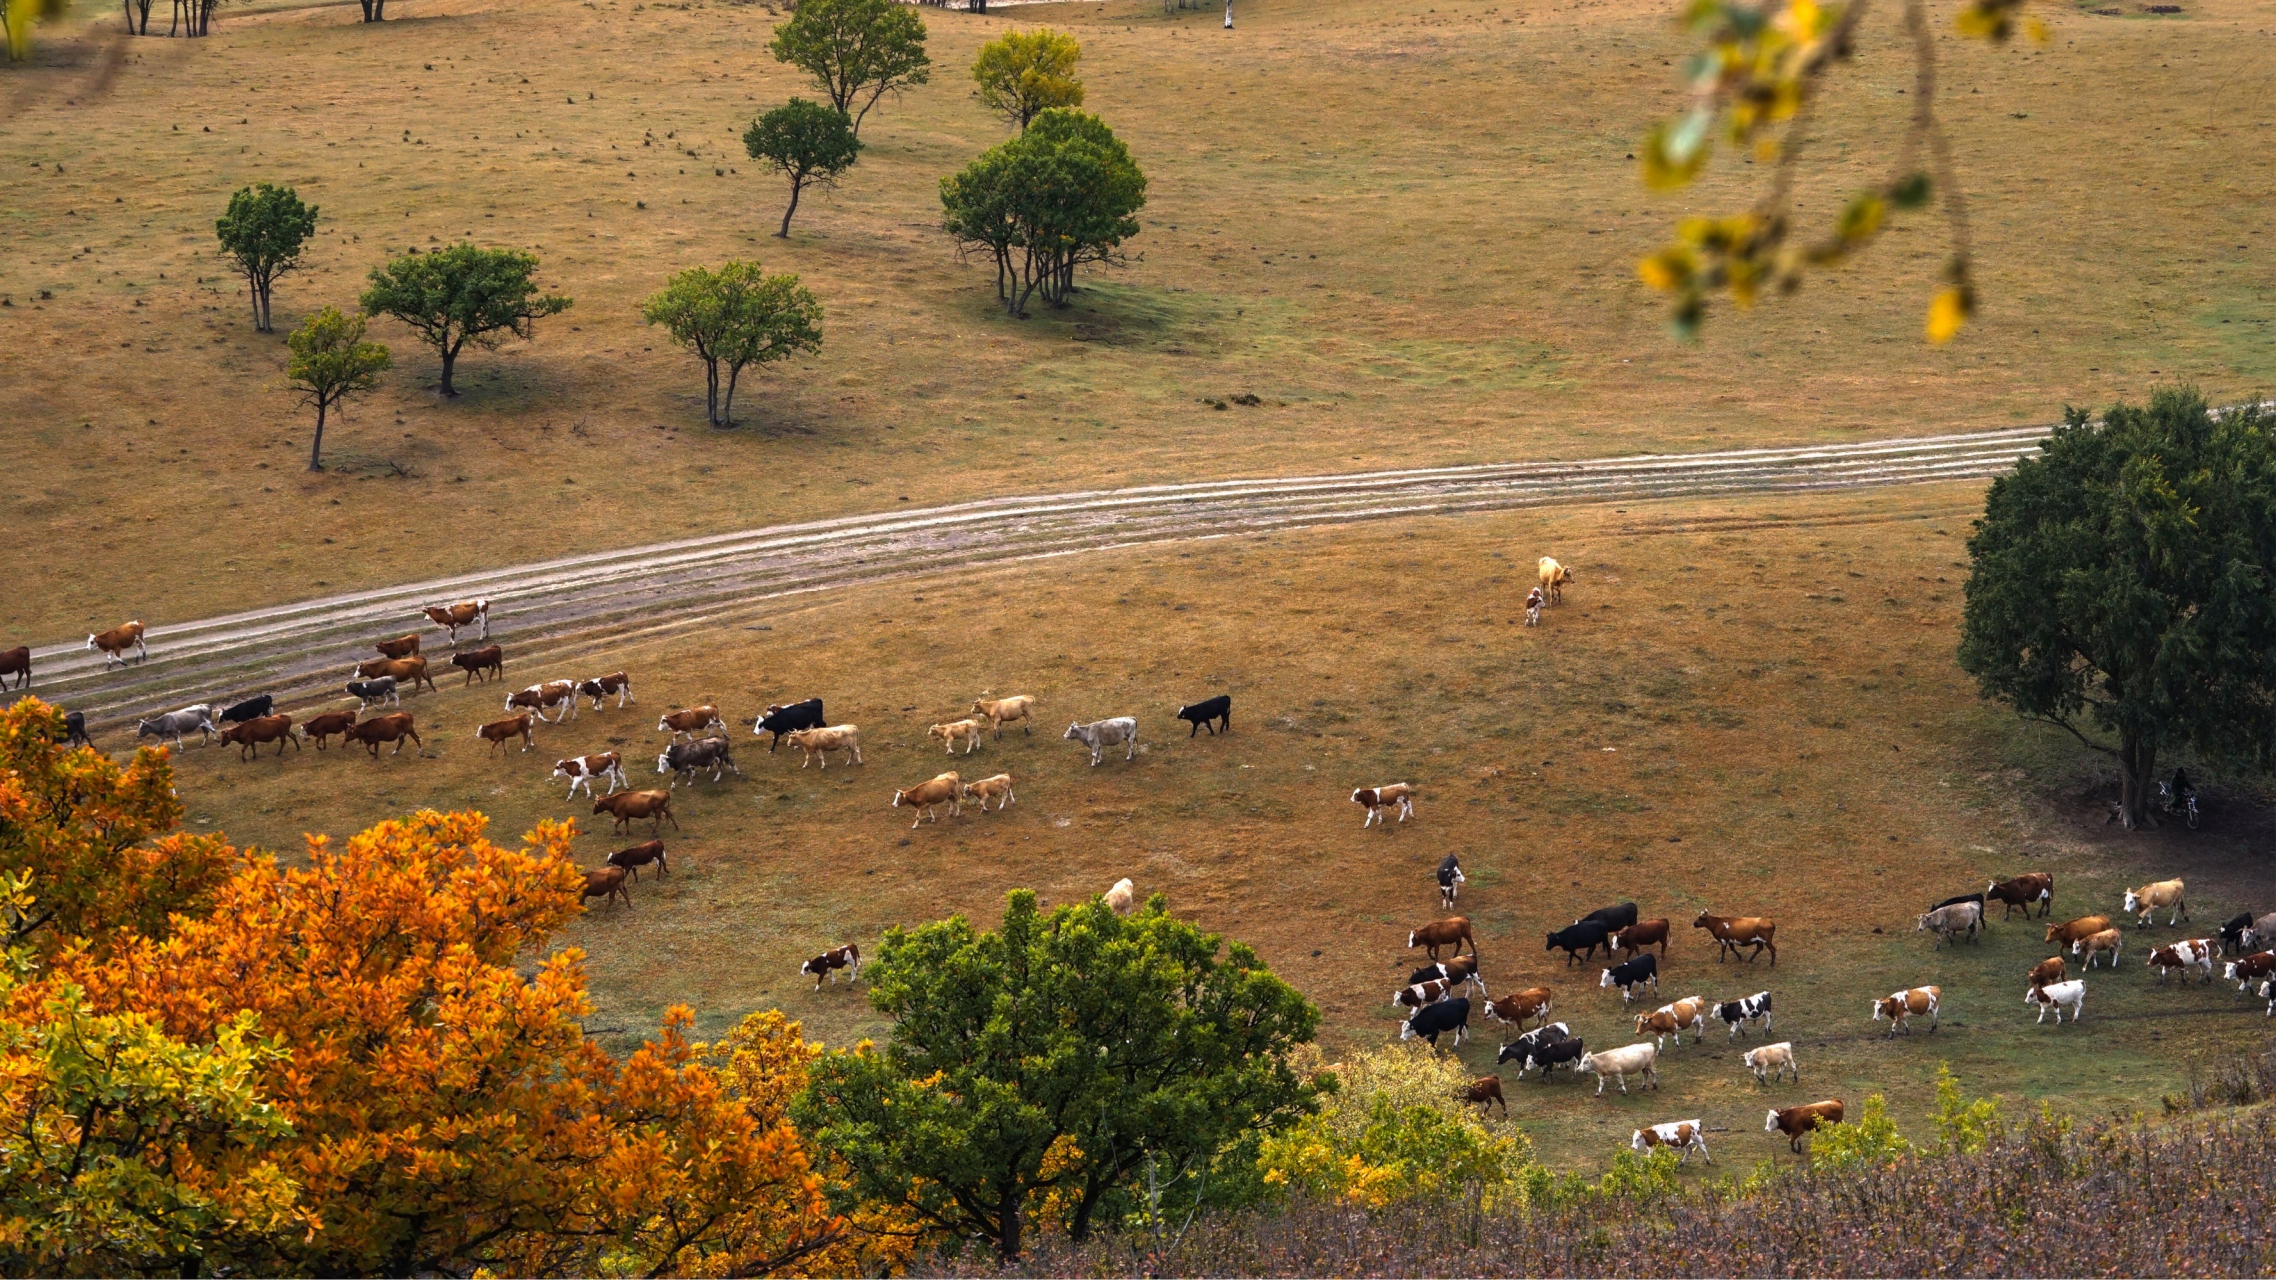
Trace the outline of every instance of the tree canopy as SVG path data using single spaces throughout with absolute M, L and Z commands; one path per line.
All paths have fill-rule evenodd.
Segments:
M 532 278 L 539 264 L 534 255 L 509 249 L 487 249 L 463 242 L 426 254 L 414 252 L 373 269 L 359 303 L 367 314 L 392 316 L 413 328 L 422 341 L 435 348 L 442 362 L 441 393 L 455 397 L 454 374 L 456 360 L 467 342 L 494 349 L 508 334 L 527 340 L 533 336 L 534 320 L 557 314 L 572 305 L 569 297 L 541 293 Z
M 2130 828 L 2145 820 L 2159 752 L 2180 747 L 2212 759 L 2263 769 L 2276 759 L 2276 414 L 2255 406 L 2212 415 L 2196 393 L 2171 390 L 2155 393 L 2146 406 L 2114 405 L 2098 420 L 2075 408 L 2039 452 L 1993 483 L 1968 548 L 1971 559 L 1958 660 L 1986 697 L 2009 703 L 2026 717 L 2059 726 L 2118 763 L 2122 781 L 2120 813 Z
M 794 274 L 766 275 L 756 262 L 730 261 L 715 272 L 700 267 L 682 271 L 643 303 L 642 314 L 646 323 L 663 325 L 674 341 L 691 350 L 707 367 L 707 419 L 713 426 L 732 427 L 732 403 L 741 371 L 747 366 L 781 360 L 799 352 L 819 350 L 821 343 L 821 305 Z
M 854 1193 L 899 1209 L 944 1237 L 988 1240 L 1005 1258 L 1020 1254 L 1032 1219 L 1058 1219 L 1081 1238 L 1110 1206 L 1127 1202 L 1132 1176 L 1152 1163 L 1157 1174 L 1199 1181 L 1215 1169 L 1234 1179 L 1254 1174 L 1258 1141 L 1311 1109 L 1318 1086 L 1289 1067 L 1289 1052 L 1315 1035 L 1319 1013 L 1245 947 L 1172 918 L 1160 896 L 1126 919 L 1097 899 L 1043 915 L 1031 890 L 1011 893 L 1000 930 L 978 932 L 962 916 L 887 935 L 871 973 L 871 1003 L 896 1021 L 887 1047 L 829 1054 L 816 1064 L 798 1113 L 817 1144 L 845 1161 Z
M 785 174 L 790 183 L 790 196 L 777 236 L 785 239 L 803 190 L 809 185 L 828 186 L 855 163 L 862 146 L 843 110 L 795 97 L 756 120 L 744 134 L 745 149 L 753 158 L 766 161 Z
M 796 66 L 810 74 L 839 111 L 848 116 L 857 135 L 864 117 L 883 95 L 928 82 L 930 73 L 924 21 L 915 8 L 892 0 L 801 0 L 788 20 L 777 27 L 768 49 L 779 62 Z
M 1031 31 L 1010 31 L 982 45 L 973 65 L 972 74 L 981 102 L 1024 132 L 1039 112 L 1056 107 L 1080 107 L 1084 100 L 1084 86 L 1074 73 L 1083 51 L 1073 36 L 1047 29 Z
M 272 332 L 271 295 L 274 279 L 296 268 L 304 247 L 316 228 L 317 209 L 302 202 L 292 188 L 263 183 L 236 191 L 215 227 L 222 252 L 246 279 L 257 331 Z
M 391 366 L 391 353 L 385 345 L 364 340 L 368 321 L 363 315 L 346 316 L 335 307 L 328 306 L 305 321 L 287 340 L 290 355 L 286 373 L 288 383 L 318 412 L 311 450 L 309 471 L 322 471 L 323 438 L 329 410 L 350 396 L 371 390 L 377 385 L 378 374 Z
M 987 252 L 997 267 L 997 291 L 1009 314 L 1024 316 L 1027 302 L 1038 293 L 1053 307 L 1065 307 L 1077 268 L 1085 263 L 1119 264 L 1122 244 L 1140 231 L 1136 213 L 1145 204 L 1146 180 L 1123 144 L 1098 117 L 1068 108 L 1053 108 L 1037 115 L 1025 133 L 997 145 L 940 184 L 945 228 L 969 252 Z

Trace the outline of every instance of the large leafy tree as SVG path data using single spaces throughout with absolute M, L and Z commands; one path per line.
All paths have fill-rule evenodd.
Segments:
M 999 931 L 976 931 L 963 916 L 887 935 L 875 967 L 871 1003 L 896 1020 L 887 1047 L 825 1056 L 797 1108 L 816 1144 L 843 1159 L 859 1195 L 902 1210 L 945 1237 L 988 1240 L 1005 1258 L 1020 1254 L 1032 1219 L 1048 1214 L 1081 1239 L 1142 1169 L 1200 1170 L 1218 1164 L 1253 1170 L 1257 1140 L 1309 1111 L 1319 1086 L 1290 1069 L 1288 1054 L 1316 1032 L 1318 1012 L 1244 947 L 1170 917 L 1160 896 L 1126 919 L 1096 900 L 1043 915 L 1031 890 L 1012 893 Z
M 493 349 L 509 336 L 531 339 L 535 319 L 555 315 L 572 305 L 569 297 L 542 293 L 533 280 L 539 262 L 533 254 L 507 249 L 487 249 L 463 242 L 427 254 L 411 253 L 373 269 L 359 303 L 366 313 L 391 315 L 412 328 L 424 342 L 436 349 L 442 363 L 440 392 L 448 397 L 457 395 L 453 380 L 456 361 L 467 342 Z
M 2160 751 L 2180 747 L 2215 760 L 2266 768 L 2276 755 L 2276 416 L 2257 406 L 2212 415 L 2194 392 L 2160 391 L 2144 406 L 2117 405 L 2096 421 L 2074 409 L 2038 454 L 1993 484 L 1969 547 L 1972 561 L 1958 658 L 1985 696 L 2011 704 L 2026 717 L 2056 725 L 2118 762 L 2122 783 L 2119 814 L 2130 828 L 2145 821 Z
M 297 267 L 306 242 L 316 228 L 317 208 L 304 204 L 292 188 L 263 183 L 234 192 L 223 216 L 215 224 L 222 253 L 246 279 L 257 331 L 272 332 L 271 299 L 274 280 Z
M 791 17 L 778 27 L 768 47 L 777 61 L 796 66 L 811 75 L 839 112 L 848 116 L 855 135 L 867 113 L 883 95 L 928 82 L 930 73 L 925 24 L 914 7 L 891 0 L 800 0 Z
M 645 322 L 664 325 L 674 341 L 690 349 L 704 362 L 707 374 L 707 417 L 713 426 L 732 427 L 732 401 L 742 369 L 821 348 L 821 305 L 793 274 L 766 275 L 758 263 L 731 260 L 715 272 L 699 267 L 680 272 L 642 305 Z
M 1024 131 L 1041 111 L 1056 107 L 1081 107 L 1085 88 L 1074 72 L 1083 52 L 1075 37 L 1045 28 L 1032 31 L 1010 31 L 982 45 L 971 69 L 981 103 Z
M 969 252 L 986 251 L 997 265 L 999 297 L 1011 315 L 1025 315 L 1027 302 L 1038 293 L 1053 307 L 1067 306 L 1077 268 L 1087 263 L 1116 264 L 1122 261 L 1121 245 L 1140 230 L 1135 214 L 1145 204 L 1146 180 L 1123 144 L 1098 117 L 1069 108 L 1053 108 L 1037 115 L 1024 134 L 996 146 L 941 183 L 945 228 Z
M 288 339 L 287 383 L 317 410 L 309 466 L 310 472 L 322 471 L 321 450 L 329 411 L 350 396 L 366 392 L 376 387 L 379 374 L 391 366 L 391 354 L 386 345 L 365 340 L 367 321 L 363 315 L 346 316 L 335 307 L 328 306 L 305 321 Z
M 779 169 L 790 181 L 790 197 L 777 235 L 785 239 L 802 193 L 809 186 L 829 186 L 857 160 L 861 144 L 842 110 L 794 96 L 753 123 L 743 136 L 748 154 Z

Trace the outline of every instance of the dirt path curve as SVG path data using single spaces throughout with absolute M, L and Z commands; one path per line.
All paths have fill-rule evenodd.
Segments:
M 535 679 L 529 659 L 593 651 L 604 641 L 707 627 L 758 616 L 785 596 L 916 574 L 1118 547 L 1375 519 L 1564 503 L 1834 489 L 1994 476 L 2037 447 L 2046 427 L 1837 445 L 1175 484 L 1005 498 L 782 525 L 612 551 L 316 599 L 193 622 L 150 621 L 148 662 L 109 673 L 82 640 L 34 648 L 35 692 L 105 725 L 197 701 L 221 702 L 268 691 L 285 700 L 336 689 L 377 639 L 428 627 L 419 606 L 481 596 L 491 600 L 491 637 L 507 646 L 510 668 Z M 431 666 L 455 676 L 442 633 L 429 631 Z

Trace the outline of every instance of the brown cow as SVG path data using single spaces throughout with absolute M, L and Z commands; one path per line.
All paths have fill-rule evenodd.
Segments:
M 1406 782 L 1370 787 L 1357 788 L 1351 795 L 1351 801 L 1362 805 L 1368 815 L 1363 821 L 1363 829 L 1380 821 L 1388 828 L 1390 812 L 1396 810 L 1401 824 L 1412 814 L 1414 787 Z
M 453 646 L 457 643 L 456 632 L 462 626 L 479 624 L 479 638 L 487 640 L 487 616 L 489 603 L 486 598 L 446 605 L 423 607 L 422 611 L 437 627 L 448 628 Z
M 669 732 L 676 738 L 683 735 L 692 740 L 703 730 L 714 727 L 725 728 L 724 722 L 720 718 L 716 706 L 705 704 L 665 714 L 660 718 L 656 732 Z
M 816 991 L 820 989 L 825 977 L 833 977 L 836 970 L 847 968 L 849 985 L 858 979 L 860 964 L 860 953 L 857 944 L 848 943 L 824 952 L 802 964 L 799 971 L 801 975 L 813 975 L 816 979 Z
M 375 643 L 375 647 L 382 657 L 390 659 L 399 659 L 420 653 L 421 639 L 419 633 L 410 633 L 395 638 Z
M 1611 945 L 1632 956 L 1657 944 L 1661 958 L 1665 958 L 1669 935 L 1670 922 L 1666 917 L 1634 924 L 1613 933 L 1610 938 Z
M 1790 1136 L 1790 1150 L 1799 1155 L 1802 1137 L 1823 1125 L 1842 1123 L 1844 1115 L 1844 1104 L 1838 1100 L 1825 1100 L 1797 1107 L 1769 1110 L 1765 1132 L 1782 1132 Z
M 670 820 L 677 832 L 680 827 L 670 809 L 671 796 L 669 791 L 629 791 L 606 795 L 596 800 L 592 812 L 596 815 L 607 812 L 616 818 L 616 831 L 623 832 L 633 820 L 643 819 L 651 821 L 653 835 L 658 833 L 661 821 Z
M 2060 946 L 2067 946 L 2086 937 L 2110 927 L 2110 919 L 2106 916 L 2096 915 L 2078 918 L 2059 924 L 2052 924 L 2047 927 L 2044 942 Z
M 502 648 L 496 644 L 479 649 L 453 653 L 451 663 L 466 673 L 462 686 L 473 683 L 479 678 L 486 682 L 492 673 L 502 680 Z
M 2052 893 L 2056 879 L 2051 873 L 2035 872 L 2019 876 L 2009 880 L 1992 882 L 1987 889 L 1987 898 L 2001 901 L 2004 905 L 2003 920 L 2010 917 L 2019 905 L 2028 919 L 2032 916 L 2032 904 L 2039 904 L 2041 918 L 2051 913 Z
M 659 838 L 611 853 L 606 860 L 609 865 L 627 869 L 633 880 L 637 882 L 638 868 L 655 862 L 659 875 L 668 876 L 668 863 L 665 846 Z
M 105 671 L 114 661 L 122 666 L 127 665 L 124 655 L 130 648 L 137 652 L 136 662 L 147 660 L 147 650 L 144 640 L 144 624 L 138 619 L 100 633 L 89 634 L 86 647 L 91 651 L 100 650 L 106 654 Z
M 2035 987 L 2044 986 L 2064 980 L 2067 974 L 2067 964 L 2063 956 L 2055 955 L 2041 961 L 2030 970 L 2027 976 L 2027 985 Z
M 534 710 L 541 720 L 545 709 L 566 704 L 564 710 L 556 715 L 549 723 L 559 723 L 566 719 L 574 718 L 576 707 L 576 687 L 574 682 L 567 680 L 556 680 L 535 685 L 509 695 L 502 709 L 510 711 L 520 708 Z
M 577 685 L 578 693 L 593 700 L 593 710 L 597 712 L 603 709 L 603 699 L 609 695 L 616 695 L 620 709 L 629 703 L 636 702 L 632 692 L 628 674 L 622 670 L 598 677 L 579 681 Z
M 1910 1035 L 1909 1018 L 1924 1013 L 1931 1017 L 1931 1032 L 1935 1031 L 1940 1020 L 1940 986 L 1930 985 L 1894 992 L 1891 996 L 1873 1000 L 1873 1019 L 1877 1021 L 1885 1018 L 1892 1023 L 1887 1036 L 1892 1037 L 1901 1029 Z
M 415 691 L 422 683 L 432 690 L 437 688 L 427 673 L 427 659 L 422 655 L 412 655 L 401 659 L 371 659 L 358 662 L 353 673 L 354 678 L 365 679 L 380 677 L 393 677 L 402 685 L 407 685 Z
M 293 719 L 290 714 L 281 713 L 247 720 L 224 729 L 218 738 L 224 744 L 235 743 L 241 746 L 241 760 L 248 760 L 258 755 L 258 746 L 272 741 L 278 744 L 278 756 L 282 755 L 285 741 L 289 740 L 297 751 L 301 749 L 300 741 L 290 733 Z
M 937 821 L 932 812 L 936 806 L 947 805 L 951 816 L 961 816 L 962 784 L 958 773 L 951 771 L 940 774 L 929 780 L 909 789 L 895 791 L 892 803 L 893 807 L 909 806 L 916 809 L 918 816 L 912 823 L 912 830 L 922 822 L 930 820 Z
M 313 739 L 320 751 L 326 749 L 326 741 L 331 736 L 345 734 L 356 721 L 358 714 L 354 709 L 317 714 L 298 726 L 298 731 L 303 738 Z
M 29 686 L 31 678 L 31 651 L 29 645 L 22 645 L 0 653 L 0 687 L 24 688 Z M 21 676 L 13 686 L 5 686 L 5 677 L 12 675 Z
M 370 719 L 349 727 L 344 734 L 344 740 L 360 743 L 368 747 L 374 760 L 378 758 L 380 745 L 387 742 L 395 742 L 394 755 L 399 755 L 402 749 L 402 740 L 407 737 L 423 747 L 423 741 L 414 728 L 413 716 L 409 713 L 395 712 Z
M 1466 917 L 1455 916 L 1427 924 L 1410 932 L 1407 948 L 1424 947 L 1431 959 L 1436 960 L 1440 946 L 1453 945 L 1455 955 L 1460 955 L 1462 942 L 1468 942 L 1473 956 L 1478 954 L 1470 922 Z
M 625 868 L 618 866 L 609 866 L 585 872 L 585 883 L 581 893 L 581 901 L 596 896 L 604 896 L 611 907 L 620 896 L 629 911 L 633 908 L 626 885 L 627 873 Z
M 525 744 L 523 749 L 525 753 L 534 747 L 532 732 L 533 715 L 526 710 L 517 715 L 485 724 L 477 728 L 477 738 L 491 743 L 488 754 L 494 754 L 499 747 L 517 736 L 521 737 Z
M 1552 1002 L 1552 991 L 1546 987 L 1533 987 L 1487 1003 L 1485 1012 L 1487 1017 L 1523 1027 L 1526 1021 L 1538 1017 L 1542 1026 L 1547 1025 Z
M 1501 1081 L 1498 1075 L 1491 1075 L 1477 1079 L 1460 1093 L 1460 1101 L 1480 1104 L 1484 1110 L 1490 1111 L 1493 1104 L 1499 1103 L 1506 1118 L 1509 1110 L 1502 1089 Z
M 1775 967 L 1777 956 L 1775 941 L 1776 922 L 1767 918 L 1714 916 L 1703 910 L 1694 920 L 1694 927 L 1706 929 L 1719 944 L 1718 963 L 1722 963 L 1726 954 L 1735 956 L 1739 947 L 1750 945 L 1755 949 L 1745 959 L 1750 963 L 1767 949 L 1771 959 L 1771 967 Z

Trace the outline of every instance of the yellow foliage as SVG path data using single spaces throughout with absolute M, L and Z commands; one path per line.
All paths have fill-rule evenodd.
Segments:
M 1942 289 L 1932 298 L 1925 320 L 1925 337 L 1932 344 L 1941 345 L 1949 341 L 1965 324 L 1973 310 L 1972 290 L 1963 285 L 1952 285 Z
M 1488 1197 L 1511 1194 L 1532 1162 L 1530 1142 L 1515 1128 L 1490 1126 L 1473 1106 L 1458 1099 L 1470 1079 L 1457 1061 L 1424 1049 L 1394 1045 L 1358 1055 L 1335 1067 L 1342 1086 L 1325 1100 L 1320 1112 L 1265 1140 L 1259 1156 L 1263 1182 L 1278 1188 L 1295 1188 L 1369 1207 L 1475 1187 Z M 1302 1075 L 1320 1070 L 1316 1048 L 1307 1045 L 1290 1067 Z

